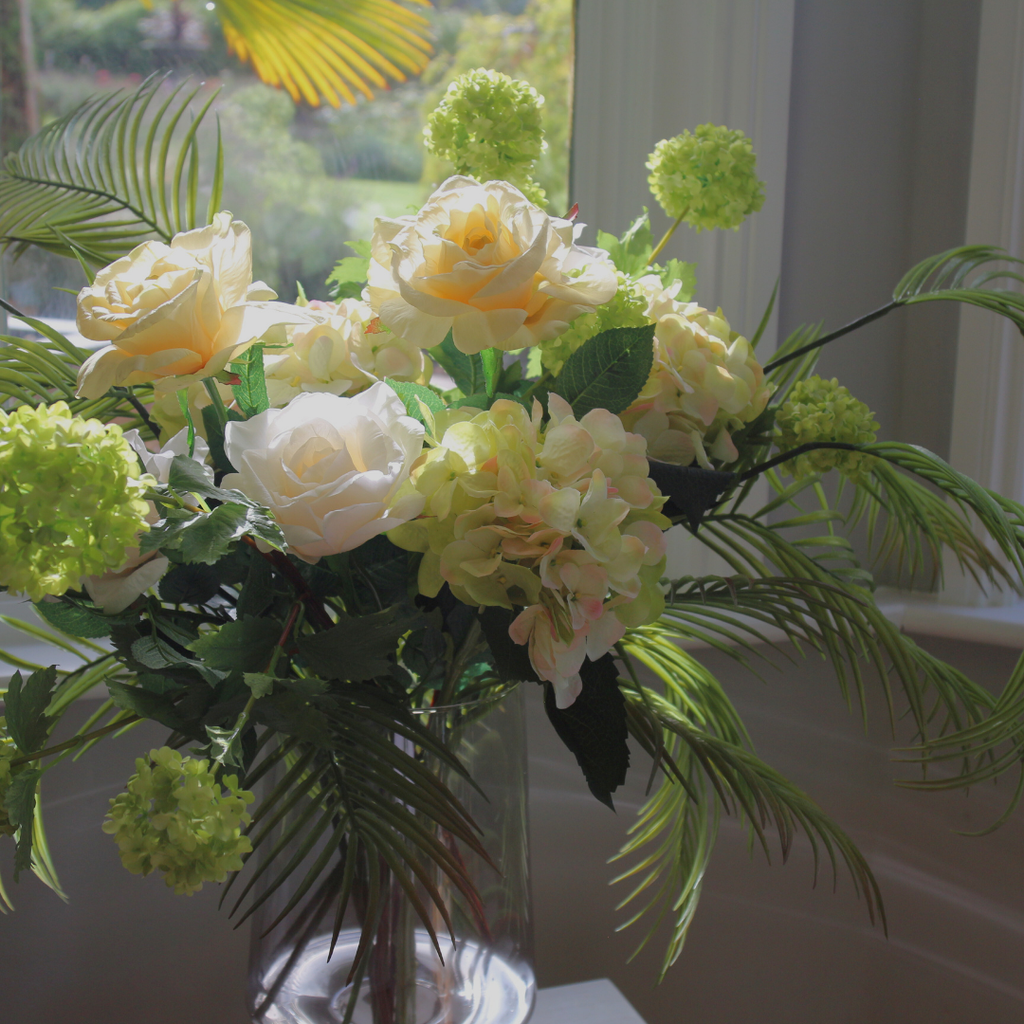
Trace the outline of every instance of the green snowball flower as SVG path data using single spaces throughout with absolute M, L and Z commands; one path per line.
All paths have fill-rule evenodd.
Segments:
M 429 116 L 423 131 L 426 146 L 431 153 L 454 164 L 456 173 L 482 181 L 505 180 L 516 186 L 535 204 L 544 205 L 545 192 L 532 178 L 533 169 L 545 146 L 541 112 L 544 100 L 529 84 L 496 71 L 479 68 L 461 75 L 450 83 L 439 105 Z
M 542 341 L 538 347 L 542 367 L 554 374 L 559 373 L 568 357 L 586 341 L 603 331 L 618 327 L 638 327 L 650 322 L 647 312 L 648 301 L 638 284 L 623 272 L 617 271 L 618 288 L 614 296 L 607 302 L 596 308 L 595 312 L 577 317 L 565 332 L 553 339 Z
M 142 496 L 155 480 L 142 472 L 137 456 L 118 426 L 72 416 L 66 402 L 32 408 L 24 405 L 11 414 L 0 411 L 0 583 L 37 601 L 46 595 L 58 595 L 78 586 L 82 578 L 119 568 L 126 560 L 126 550 L 137 543 L 138 532 L 147 529 L 148 502 Z
M 763 183 L 756 178 L 756 159 L 750 139 L 740 131 L 710 124 L 697 126 L 692 136 L 688 130 L 673 138 L 660 141 L 650 155 L 646 165 L 651 172 L 648 181 L 653 194 L 668 216 L 674 220 L 681 218 L 696 230 L 719 228 L 737 229 L 748 215 L 759 210 L 764 201 Z
M 879 426 L 868 406 L 855 398 L 835 378 L 828 382 L 817 375 L 795 384 L 776 415 L 776 444 L 784 452 L 812 442 L 837 442 L 851 444 L 862 444 L 874 442 Z M 867 475 L 876 458 L 864 453 L 830 449 L 818 449 L 783 464 L 783 471 L 798 479 L 835 468 L 856 482 Z
M 242 868 L 242 855 L 252 850 L 250 839 L 241 834 L 241 828 L 252 819 L 245 809 L 255 799 L 252 793 L 239 789 L 237 775 L 215 778 L 208 761 L 185 757 L 168 747 L 150 751 L 150 764 L 143 757 L 136 760 L 137 773 L 128 780 L 126 791 L 113 799 L 102 830 L 115 836 L 123 865 L 131 872 L 145 876 L 156 870 L 163 872 L 166 884 L 180 895 L 197 893 L 207 881 L 223 881 L 229 872 Z

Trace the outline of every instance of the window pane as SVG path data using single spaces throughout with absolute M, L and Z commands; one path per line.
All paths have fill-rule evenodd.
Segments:
M 324 281 L 350 239 L 368 239 L 376 216 L 400 216 L 416 208 L 451 169 L 425 152 L 421 126 L 453 77 L 481 65 L 527 80 L 544 95 L 548 146 L 536 175 L 548 194 L 551 213 L 566 213 L 572 62 L 572 0 L 440 0 L 432 7 L 404 4 L 427 17 L 434 51 L 421 75 L 336 107 L 324 102 L 315 107 L 261 81 L 250 67 L 229 52 L 215 1 L 173 0 L 146 8 L 140 0 L 31 0 L 37 75 L 38 118 L 43 125 L 71 110 L 89 95 L 136 87 L 151 73 L 170 72 L 161 97 L 186 78 L 202 85 L 192 105 L 197 111 L 213 91 L 220 91 L 199 133 L 206 161 L 199 180 L 208 182 L 218 120 L 225 147 L 225 188 L 222 206 L 251 227 L 254 237 L 254 277 L 264 280 L 286 300 L 294 299 L 299 282 L 310 297 L 325 295 Z M 54 288 L 79 289 L 83 273 L 76 263 L 29 248 L 17 261 L 5 255 L 3 293 L 26 313 L 71 319 L 74 315 L 74 296 Z M 4 88 L 2 144 L 8 152 L 27 135 L 25 59 L 17 31 L 3 31 Z M 17 26 L 18 0 L 0 0 L 2 24 Z

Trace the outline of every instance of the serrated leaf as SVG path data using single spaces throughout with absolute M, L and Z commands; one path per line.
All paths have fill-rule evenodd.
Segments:
M 4 799 L 4 807 L 12 824 L 18 831 L 18 839 L 15 854 L 15 866 L 14 877 L 17 882 L 20 871 L 31 869 L 32 863 L 33 822 L 35 809 L 37 785 L 42 775 L 41 769 L 27 769 L 20 772 L 13 777 Z
M 201 564 L 181 564 L 173 566 L 161 580 L 158 586 L 158 592 L 161 599 L 172 604 L 203 604 L 216 595 L 220 587 L 221 577 L 214 565 Z
M 514 611 L 493 606 L 482 609 L 479 618 L 480 624 L 494 658 L 499 675 L 503 682 L 516 681 L 526 681 L 541 682 L 534 669 L 530 660 L 527 646 L 514 643 L 509 634 L 509 628 L 515 616 Z
M 253 551 L 246 577 L 238 598 L 236 609 L 237 617 L 241 619 L 251 616 L 258 616 L 265 612 L 274 599 L 273 575 L 270 564 L 262 557 Z
M 485 391 L 485 381 L 482 361 L 479 355 L 468 355 L 458 350 L 454 343 L 450 332 L 441 344 L 429 350 L 428 354 L 451 376 L 457 388 L 467 397 Z
M 208 725 L 204 727 L 209 741 L 211 759 L 220 764 L 235 767 L 241 767 L 243 763 L 243 752 L 241 739 L 245 725 L 248 721 L 248 715 L 241 713 L 231 728 L 214 727 Z
M 690 302 L 696 290 L 696 264 L 672 258 L 661 269 L 660 274 L 664 288 L 668 288 L 677 280 L 681 282 L 681 286 L 675 297 L 677 302 Z
M 545 683 L 545 709 L 558 735 L 576 758 L 593 795 L 614 811 L 611 793 L 625 781 L 629 763 L 625 701 L 618 685 L 618 671 L 613 658 L 606 654 L 595 662 L 586 659 L 581 668 L 582 690 L 572 705 L 564 709 L 556 707 L 553 686 Z
M 612 328 L 591 338 L 569 357 L 550 389 L 569 402 L 578 419 L 594 408 L 601 408 L 616 413 L 623 411 L 632 403 L 646 383 L 652 367 L 654 324 L 638 327 Z
M 650 228 L 648 209 L 644 208 L 643 213 L 633 223 L 620 238 L 603 231 L 597 232 L 597 244 L 609 253 L 617 269 L 634 277 L 643 274 L 647 267 L 647 262 L 653 249 L 653 240 Z
M 159 670 L 186 663 L 189 660 L 169 644 L 153 635 L 140 637 L 131 644 L 131 656 L 137 663 L 150 669 Z
M 722 495 L 736 483 L 736 474 L 688 466 L 680 466 L 649 459 L 649 472 L 662 494 L 667 495 L 670 499 L 662 511 L 669 517 L 680 515 L 686 518 L 692 532 L 696 533 L 706 512 L 717 505 Z
M 338 623 L 330 629 L 298 640 L 299 651 L 313 670 L 322 678 L 356 681 L 363 681 L 387 673 L 392 666 L 390 656 L 394 654 L 399 638 L 413 627 L 423 616 L 413 609 L 391 608 L 378 613 L 356 617 L 343 615 Z
M 403 401 L 410 416 L 425 424 L 427 421 L 420 403 L 432 413 L 438 413 L 444 411 L 446 407 L 442 399 L 429 387 L 411 382 L 401 382 L 387 377 L 384 382 L 395 391 Z
M 260 698 L 270 695 L 273 690 L 275 682 L 275 677 L 264 673 L 245 672 L 243 676 L 245 683 L 256 698 Z
M 30 754 L 42 749 L 56 720 L 45 714 L 51 699 L 56 679 L 56 665 L 36 670 L 24 681 L 20 671 L 16 671 L 11 678 L 4 701 L 7 730 L 21 753 Z
M 247 419 L 269 409 L 270 405 L 266 385 L 263 354 L 264 348 L 262 343 L 257 343 L 245 351 L 240 358 L 231 364 L 231 369 L 239 378 L 239 384 L 232 386 L 232 391 L 240 410 Z
M 188 646 L 211 668 L 225 670 L 239 670 L 243 672 L 258 672 L 264 669 L 281 633 L 281 623 L 263 618 L 247 618 L 232 622 L 205 634 Z
M 367 281 L 370 259 L 368 253 L 366 256 L 344 257 L 336 264 L 334 269 L 325 282 L 329 289 L 329 293 L 333 301 L 340 301 L 346 298 L 359 298 Z M 363 243 L 347 243 L 354 248 Z
M 107 687 L 113 704 L 120 709 L 129 711 L 143 718 L 155 721 L 171 729 L 180 729 L 185 723 L 169 696 L 160 694 L 114 681 L 109 681 Z
M 112 622 L 99 613 L 64 602 L 41 601 L 33 604 L 37 614 L 45 621 L 57 629 L 69 635 L 91 639 L 101 638 L 110 635 Z

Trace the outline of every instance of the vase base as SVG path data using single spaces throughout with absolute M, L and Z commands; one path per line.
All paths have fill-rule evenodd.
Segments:
M 426 931 L 415 931 L 416 977 L 415 1009 L 413 1018 L 396 1020 L 394 1024 L 525 1024 L 532 1012 L 536 989 L 534 974 L 528 963 L 510 960 L 476 942 L 463 939 L 456 951 L 448 942 L 443 966 Z M 319 936 L 310 941 L 268 1010 L 256 1019 L 263 1024 L 340 1024 L 344 1021 L 352 988 L 345 985 L 359 942 L 359 930 L 342 931 L 329 962 L 330 935 Z M 369 984 L 363 984 L 351 1020 L 352 1024 L 375 1024 Z M 254 1002 L 259 1008 L 265 998 L 266 984 L 276 978 L 291 953 L 286 950 L 265 972 Z

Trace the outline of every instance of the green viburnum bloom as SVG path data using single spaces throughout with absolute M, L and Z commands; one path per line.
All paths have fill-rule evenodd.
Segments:
M 614 296 L 607 302 L 597 307 L 594 312 L 577 317 L 565 332 L 555 338 L 541 342 L 537 348 L 542 367 L 554 374 L 559 373 L 568 357 L 585 342 L 605 330 L 621 327 L 638 327 L 650 322 L 650 318 L 647 314 L 648 300 L 638 283 L 622 272 L 617 271 L 618 288 Z
M 736 229 L 748 215 L 759 210 L 764 202 L 764 183 L 756 178 L 756 159 L 751 142 L 741 131 L 706 123 L 673 138 L 661 140 L 650 155 L 646 165 L 651 172 L 648 181 L 653 194 L 668 216 L 674 220 L 681 217 L 696 230 L 720 228 Z
M 450 83 L 441 101 L 428 118 L 423 131 L 427 150 L 455 165 L 456 173 L 482 181 L 504 180 L 519 188 L 531 202 L 543 206 L 546 192 L 532 179 L 533 168 L 545 147 L 541 114 L 544 99 L 528 83 L 516 80 L 500 72 L 479 68 L 461 75 Z
M 839 385 L 836 379 L 828 381 L 815 375 L 794 385 L 776 417 L 776 444 L 782 452 L 813 442 L 836 442 L 852 444 L 863 444 L 875 441 L 879 426 L 868 406 L 851 395 L 847 388 Z M 783 471 L 798 479 L 835 468 L 856 482 L 869 472 L 876 458 L 859 452 L 829 449 L 820 449 L 800 455 L 782 466 Z
M 59 595 L 78 585 L 83 578 L 119 568 L 125 562 L 127 549 L 137 543 L 138 532 L 148 529 L 146 518 L 150 506 L 142 495 L 156 480 L 142 472 L 138 458 L 118 426 L 73 416 L 65 402 L 22 408 L 12 413 L 0 412 L 0 583 L 37 601 L 46 595 Z
M 229 872 L 242 868 L 242 855 L 252 850 L 249 838 L 241 834 L 241 828 L 252 819 L 245 807 L 255 799 L 252 793 L 239 789 L 237 775 L 215 778 L 208 761 L 185 757 L 169 747 L 149 751 L 151 764 L 141 757 L 136 760 L 137 773 L 128 780 L 126 791 L 113 799 L 102 830 L 115 836 L 123 865 L 134 874 L 147 875 L 154 871 L 163 872 L 166 884 L 180 895 L 197 893 L 207 881 L 223 881 Z

